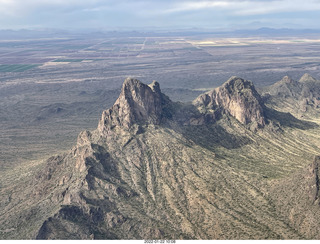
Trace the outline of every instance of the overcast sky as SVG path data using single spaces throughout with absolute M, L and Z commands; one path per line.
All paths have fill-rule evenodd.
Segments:
M 31 29 L 46 28 L 71 29 L 101 29 L 105 30 L 132 29 L 140 30 L 144 28 L 150 29 L 154 28 L 171 29 L 183 28 L 228 29 L 237 29 L 267 27 L 280 28 L 320 28 L 320 0 L 214 0 L 198 1 L 192 0 L 188 1 L 182 0 L 88 0 L 0 0 L 0 29 L 16 29 L 27 28 Z

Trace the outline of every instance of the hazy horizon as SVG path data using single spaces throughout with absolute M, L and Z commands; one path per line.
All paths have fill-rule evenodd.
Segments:
M 228 0 L 184 1 L 180 0 L 148 1 L 139 0 L 135 1 L 121 0 L 116 1 L 112 0 L 105 1 L 99 0 L 86 1 L 82 0 L 71 0 L 67 1 L 57 0 L 0 0 L 0 30 L 11 29 L 15 30 L 26 29 L 54 29 L 77 30 L 85 29 L 102 30 L 173 30 L 180 29 L 221 30 L 254 29 L 266 27 L 279 29 L 283 28 L 298 29 L 318 29 L 320 5 L 319 0 L 306 0 L 302 2 L 297 0 L 268 0 Z

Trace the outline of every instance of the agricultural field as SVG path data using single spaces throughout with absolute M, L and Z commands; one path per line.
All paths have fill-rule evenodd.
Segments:
M 0 66 L 0 72 L 23 72 L 27 70 L 32 69 L 39 66 L 40 65 L 34 64 L 6 64 L 8 65 L 5 64 L 1 65 Z

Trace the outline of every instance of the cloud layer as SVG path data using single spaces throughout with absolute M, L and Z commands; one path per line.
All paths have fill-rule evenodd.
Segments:
M 320 0 L 209 0 L 199 1 L 191 0 L 187 1 L 179 0 L 164 0 L 160 1 L 156 0 L 105 0 L 0 0 L 0 29 L 13 28 L 44 28 L 48 27 L 59 28 L 94 28 L 115 29 L 119 27 L 139 28 L 155 26 L 165 28 L 187 27 L 210 28 L 235 28 L 248 26 L 252 23 L 258 23 L 272 27 L 317 28 L 320 18 Z

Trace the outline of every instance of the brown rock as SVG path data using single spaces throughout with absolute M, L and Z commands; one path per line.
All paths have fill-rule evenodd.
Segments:
M 316 82 L 317 80 L 309 74 L 307 73 L 306 73 L 300 78 L 299 82 L 303 83 L 306 82 Z
M 310 165 L 308 179 L 309 193 L 309 197 L 312 202 L 316 202 L 319 198 L 319 176 L 320 170 L 319 166 L 320 162 L 320 156 L 316 156 L 312 164 Z
M 301 85 L 299 82 L 295 81 L 291 78 L 288 76 L 284 76 L 281 80 L 270 86 L 267 92 L 268 93 L 272 96 L 289 97 L 299 97 L 301 92 Z
M 280 82 L 283 83 L 287 83 L 287 84 L 291 83 L 295 83 L 295 81 L 290 77 L 286 75 L 287 76 L 284 76 Z
M 260 96 L 255 89 L 251 81 L 244 80 L 240 78 L 236 77 L 232 77 L 221 86 L 207 93 L 201 95 L 193 102 L 195 106 L 197 106 L 200 112 L 204 114 L 212 114 L 212 118 L 215 119 L 218 115 L 223 113 L 228 114 L 234 117 L 243 124 L 256 123 L 258 127 L 263 127 L 265 124 L 265 119 L 263 111 L 263 104 Z
M 146 85 L 142 83 L 137 79 L 127 78 L 124 83 L 119 97 L 116 101 L 112 108 L 108 109 L 103 112 L 102 117 L 99 123 L 98 129 L 100 132 L 104 132 L 118 126 L 124 129 L 129 129 L 134 124 L 160 124 L 162 117 L 162 104 L 163 106 L 162 92 L 161 94 L 159 83 L 155 81 L 151 85 Z

